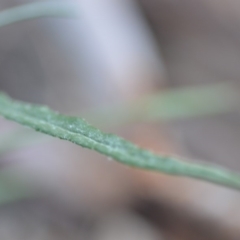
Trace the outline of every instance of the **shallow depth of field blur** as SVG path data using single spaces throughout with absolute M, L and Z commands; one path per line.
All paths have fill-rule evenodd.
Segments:
M 238 103 L 240 74 L 240 2 L 232 0 L 226 1 L 186 0 L 77 0 L 80 16 L 77 20 L 52 17 L 24 21 L 0 28 L 0 90 L 19 100 L 47 105 L 61 113 L 83 117 L 103 131 L 117 134 L 143 147 L 158 153 L 168 153 L 180 155 L 193 161 L 198 160 L 217 164 L 240 172 L 240 119 Z M 240 239 L 240 192 L 208 183 L 130 168 L 99 154 L 82 148 L 73 144 L 40 134 L 0 117 L 0 239 L 39 240 L 72 239 L 111 240 L 225 240 Z M 1 0 L 0 10 L 31 2 L 26 0 Z

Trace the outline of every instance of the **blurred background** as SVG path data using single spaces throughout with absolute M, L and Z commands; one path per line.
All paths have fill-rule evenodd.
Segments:
M 79 0 L 74 2 L 74 8 L 79 12 L 79 17 L 68 18 L 54 17 L 38 18 L 11 24 L 0 28 L 0 89 L 16 99 L 46 105 L 62 113 L 80 116 L 105 131 L 117 134 L 135 143 L 158 153 L 169 153 L 224 166 L 240 172 L 240 117 L 239 113 L 240 93 L 239 83 L 240 75 L 240 2 L 235 0 L 223 1 L 191 0 Z M 0 125 L 0 239 L 50 239 L 133 240 L 137 239 L 152 240 L 225 240 L 240 239 L 240 193 L 220 186 L 194 180 L 134 169 L 117 163 L 106 157 L 66 142 L 37 133 L 1 118 Z M 0 11 L 34 2 L 22 0 L 1 0 Z M 55 6 L 65 1 L 54 1 Z

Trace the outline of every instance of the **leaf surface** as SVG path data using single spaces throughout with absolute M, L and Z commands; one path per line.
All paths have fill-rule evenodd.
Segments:
M 34 105 L 13 100 L 2 92 L 0 95 L 0 114 L 4 117 L 34 129 L 37 131 L 62 139 L 67 140 L 83 147 L 91 149 L 110 157 L 124 164 L 135 167 L 145 169 L 157 171 L 173 175 L 192 177 L 238 189 L 240 189 L 240 175 L 223 168 L 206 164 L 200 164 L 184 161 L 177 157 L 165 155 L 158 155 L 137 146 L 113 134 L 107 134 L 92 126 L 83 119 L 76 117 L 65 116 L 49 109 L 50 108 L 44 106 Z

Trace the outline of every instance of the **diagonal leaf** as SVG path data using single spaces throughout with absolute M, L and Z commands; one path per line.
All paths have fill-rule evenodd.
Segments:
M 199 164 L 182 161 L 177 157 L 161 155 L 157 155 L 149 151 L 142 149 L 127 141 L 117 136 L 110 134 L 106 134 L 88 124 L 85 120 L 78 118 L 65 116 L 53 111 L 48 108 L 43 106 L 33 105 L 13 100 L 4 94 L 0 94 L 0 114 L 6 118 L 32 128 L 36 130 L 58 138 L 70 141 L 83 147 L 91 149 L 113 158 L 114 159 L 124 164 L 140 168 L 163 172 L 168 174 L 191 177 L 219 184 L 238 189 L 240 189 L 240 175 L 220 167 L 207 165 L 208 164 Z

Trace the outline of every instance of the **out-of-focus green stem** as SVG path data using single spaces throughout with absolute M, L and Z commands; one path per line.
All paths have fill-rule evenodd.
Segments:
M 43 17 L 62 17 L 73 18 L 79 16 L 77 5 L 74 3 L 63 2 L 57 1 L 59 2 L 37 2 L 23 5 L 4 10 L 0 12 L 0 27 L 1 27 L 14 23 L 26 20 Z
M 235 89 L 234 85 L 223 83 L 217 84 L 180 88 L 160 91 L 156 93 L 150 94 L 134 101 L 121 104 L 111 105 L 90 111 L 86 111 L 83 115 L 86 119 L 92 122 L 98 126 L 104 127 L 115 126 L 132 123 L 133 122 L 164 121 L 186 119 L 207 116 L 211 116 L 232 111 L 240 111 L 240 99 L 238 91 Z

